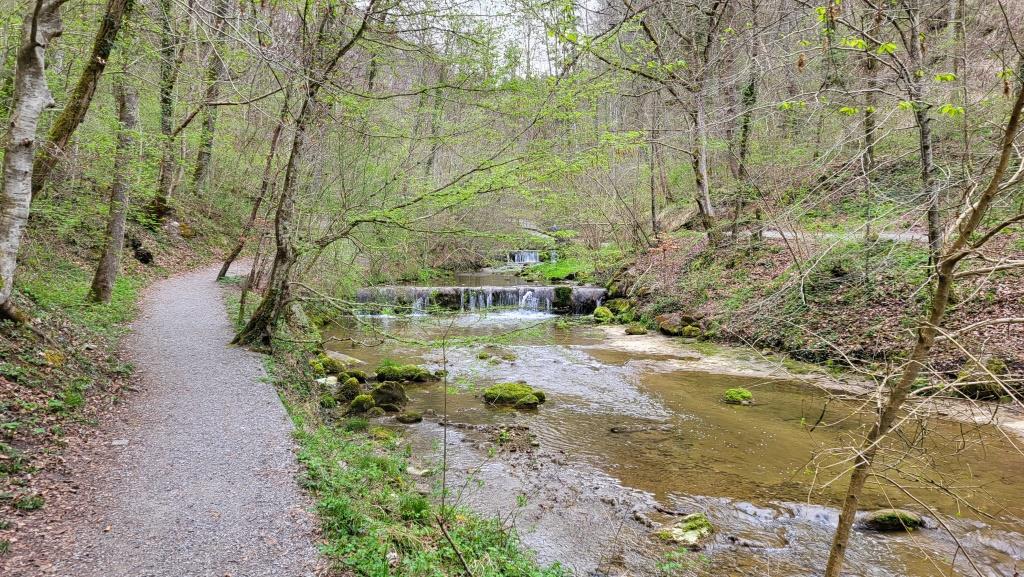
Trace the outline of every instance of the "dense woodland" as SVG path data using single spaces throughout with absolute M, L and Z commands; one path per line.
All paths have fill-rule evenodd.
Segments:
M 51 342 L 67 323 L 96 323 L 113 309 L 89 309 L 132 297 L 154 265 L 175 270 L 187 260 L 251 264 L 236 343 L 271 352 L 318 323 L 351 313 L 352 295 L 361 286 L 432 279 L 501 262 L 510 249 L 558 250 L 559 259 L 526 271 L 539 280 L 591 282 L 635 303 L 639 320 L 657 328 L 659 315 L 696 314 L 703 338 L 786 352 L 797 359 L 855 371 L 879 385 L 877 421 L 850 462 L 852 477 L 825 575 L 839 576 L 849 532 L 880 441 L 895 428 L 900 409 L 915 391 L 962 386 L 968 396 L 1020 403 L 1024 352 L 1024 203 L 1021 120 L 1024 97 L 1024 6 L 1016 0 L 603 0 L 587 3 L 510 0 L 505 2 L 136 0 L 5 0 L 0 16 L 0 113 L 5 128 L 2 214 L 0 218 L 0 307 L 8 330 Z

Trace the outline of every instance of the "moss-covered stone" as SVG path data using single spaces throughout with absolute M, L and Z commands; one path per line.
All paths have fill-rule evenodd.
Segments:
M 753 394 L 748 390 L 741 387 L 731 388 L 726 390 L 723 396 L 723 400 L 727 403 L 732 404 L 751 404 L 753 401 Z
M 544 393 L 520 382 L 499 383 L 485 389 L 483 395 L 485 402 L 494 405 L 513 406 L 519 408 L 534 408 L 546 400 Z
M 381 406 L 387 410 L 392 407 L 398 408 L 404 405 L 409 401 L 404 387 L 401 383 L 392 381 L 386 381 L 378 385 L 371 390 L 370 394 L 376 405 Z
M 337 399 L 343 401 L 348 402 L 352 400 L 361 393 L 361 389 L 359 381 L 354 377 L 348 377 L 345 381 L 338 384 L 336 395 Z
M 683 517 L 677 522 L 671 525 L 663 527 L 655 532 L 656 536 L 666 542 L 691 548 L 699 548 L 703 541 L 714 532 L 714 528 L 707 516 L 703 513 L 694 513 Z
M 535 409 L 542 403 L 536 394 L 530 394 L 521 397 L 515 402 L 513 406 L 518 409 Z
M 875 511 L 866 514 L 861 523 L 865 529 L 882 532 L 888 532 L 911 531 L 925 526 L 923 518 L 918 514 L 908 511 L 900 509 L 884 509 Z
M 319 366 L 325 374 L 332 375 L 339 375 L 345 371 L 345 365 L 341 362 L 325 353 L 322 353 L 316 357 L 316 363 L 310 362 L 314 367 Z
M 515 353 L 503 347 L 492 345 L 487 345 L 477 355 L 477 359 L 486 360 L 499 359 L 504 361 L 511 362 L 518 360 L 518 355 Z
M 611 310 L 607 307 L 603 306 L 599 306 L 594 310 L 593 317 L 597 322 L 602 323 L 608 323 L 614 320 L 614 315 Z
M 377 418 L 382 417 L 387 413 L 384 409 L 379 406 L 375 406 L 368 409 L 366 413 L 367 417 L 372 418 Z
M 702 336 L 702 330 L 698 326 L 692 325 L 687 325 L 681 328 L 680 336 L 688 338 L 696 338 Z
M 604 304 L 613 314 L 618 315 L 624 313 L 632 308 L 632 304 L 628 299 L 622 298 L 614 298 L 609 300 Z
M 348 368 L 344 370 L 344 375 L 356 379 L 360 383 L 364 383 L 368 381 L 368 375 L 364 371 L 357 369 Z
M 409 411 L 398 414 L 395 419 L 400 423 L 407 424 L 411 424 L 421 422 L 423 419 L 421 413 L 413 411 Z
M 363 413 L 375 406 L 375 402 L 372 396 L 368 394 L 360 394 L 353 399 L 350 403 L 350 412 L 357 413 Z
M 572 287 L 568 286 L 556 286 L 554 290 L 554 298 L 553 307 L 556 312 L 562 312 L 560 313 L 570 312 L 572 308 Z
M 378 381 L 417 382 L 425 382 L 434 380 L 434 375 L 429 371 L 419 366 L 410 364 L 406 365 L 401 365 L 393 362 L 385 361 L 378 366 L 376 372 Z
M 625 332 L 628 335 L 644 335 L 648 333 L 648 329 L 644 325 L 640 323 L 631 323 L 626 327 Z

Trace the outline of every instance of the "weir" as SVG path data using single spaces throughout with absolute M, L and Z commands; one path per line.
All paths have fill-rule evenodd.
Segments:
M 504 309 L 546 312 L 561 314 L 590 314 L 606 298 L 607 290 L 598 287 L 552 286 L 521 286 L 484 286 L 474 287 L 462 286 L 440 287 L 384 286 L 359 289 L 357 296 L 358 302 L 383 308 L 397 308 L 419 313 L 435 308 L 453 311 L 469 312 L 490 309 Z

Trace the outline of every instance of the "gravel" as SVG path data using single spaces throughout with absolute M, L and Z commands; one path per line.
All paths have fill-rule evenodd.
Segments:
M 137 386 L 140 390 L 111 435 L 109 466 L 100 467 L 100 477 L 83 483 L 91 488 L 82 507 L 98 514 L 84 516 L 74 531 L 69 553 L 54 564 L 54 574 L 78 577 L 207 577 L 309 576 L 317 573 L 317 553 L 313 544 L 313 524 L 295 480 L 297 466 L 290 436 L 292 425 L 271 384 L 265 383 L 260 355 L 227 345 L 233 333 L 224 308 L 222 290 L 214 280 L 217 268 L 210 268 L 164 280 L 150 289 L 140 306 L 141 315 L 127 341 L 128 355 L 136 367 Z

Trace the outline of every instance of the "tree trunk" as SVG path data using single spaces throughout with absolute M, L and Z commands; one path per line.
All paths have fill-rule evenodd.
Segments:
M 60 8 L 64 0 L 36 0 L 24 20 L 21 40 L 17 56 L 14 89 L 3 163 L 3 198 L 0 207 L 0 317 L 22 321 L 26 320 L 13 305 L 11 297 L 19 249 L 29 214 L 32 195 L 31 184 L 38 123 L 42 110 L 56 105 L 47 84 L 45 65 L 45 51 L 50 42 L 62 33 Z
M 918 128 L 920 163 L 922 182 L 922 191 L 927 203 L 928 242 L 931 264 L 936 267 L 943 243 L 943 230 L 940 211 L 940 191 L 935 181 L 930 109 L 924 101 L 925 91 L 923 80 L 923 49 L 919 19 L 921 14 L 919 8 L 916 4 L 912 7 L 907 6 L 907 15 L 910 22 L 908 36 L 910 40 L 908 50 L 910 58 L 910 76 L 907 80 L 910 99 L 914 106 L 916 124 Z
M 159 85 L 160 127 L 162 142 L 162 152 L 157 190 L 150 207 L 150 214 L 161 223 L 170 213 L 170 202 L 177 167 L 174 144 L 174 94 L 177 72 L 175 41 L 172 18 L 173 0 L 161 0 L 158 7 L 161 28 L 160 37 L 160 81 Z
M 702 86 L 697 89 L 695 96 L 695 109 L 692 114 L 695 128 L 695 146 L 692 156 L 695 182 L 696 186 L 696 201 L 703 226 L 710 242 L 716 245 L 716 237 L 713 231 L 715 213 L 710 197 L 707 147 L 706 104 Z
M 895 426 L 899 413 L 927 359 L 943 320 L 955 279 L 957 265 L 970 251 L 965 250 L 1000 189 L 1003 178 L 1009 165 L 1015 136 L 1020 124 L 1021 112 L 1024 107 L 1024 85 L 1019 85 L 1016 99 L 1003 134 L 999 159 L 988 184 L 973 206 L 969 204 L 958 228 L 955 239 L 944 249 L 936 263 L 935 285 L 927 315 L 922 320 L 917 330 L 917 339 L 899 378 L 890 391 L 881 413 L 864 440 L 854 467 L 834 536 L 824 577 L 839 577 L 841 571 L 860 498 L 881 441 Z
M 85 117 L 123 22 L 132 9 L 133 0 L 108 0 L 89 58 L 69 99 L 63 110 L 51 128 L 47 143 L 35 158 L 32 177 L 32 192 L 34 196 L 40 194 L 47 178 L 61 157 L 72 135 Z
M 218 273 L 217 277 L 218 281 L 225 276 L 234 261 L 242 251 L 252 232 L 262 203 L 270 191 L 274 180 L 273 162 L 280 137 L 288 112 L 287 101 L 282 109 L 280 119 L 272 133 L 269 151 L 266 160 L 263 173 L 259 195 L 255 199 L 250 215 L 237 242 Z
M 220 82 L 225 78 L 226 74 L 223 58 L 220 53 L 218 44 L 223 40 L 224 36 L 229 7 L 227 0 L 219 0 L 214 8 L 215 27 L 214 38 L 209 47 L 210 53 L 206 77 L 207 85 L 205 96 L 205 103 L 212 103 L 218 99 L 220 90 Z M 212 155 L 218 110 L 217 106 L 205 105 L 203 109 L 203 117 L 195 166 L 192 178 L 192 191 L 199 195 L 204 185 L 208 174 Z
M 117 277 L 125 234 L 125 226 L 128 204 L 129 175 L 131 169 L 134 140 L 133 132 L 137 129 L 139 118 L 138 94 L 134 88 L 126 83 L 127 79 L 123 78 L 115 84 L 115 95 L 117 102 L 120 126 L 118 132 L 106 236 L 106 245 L 99 261 L 89 294 L 89 299 L 96 302 L 106 303 L 110 302 L 113 287 Z

